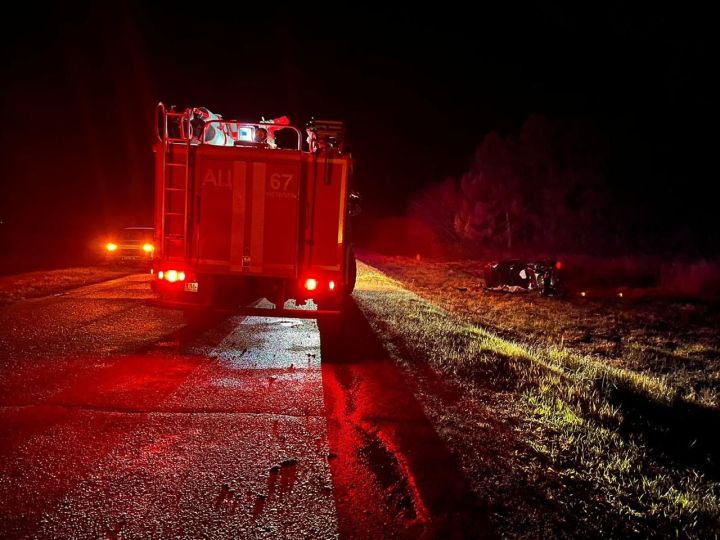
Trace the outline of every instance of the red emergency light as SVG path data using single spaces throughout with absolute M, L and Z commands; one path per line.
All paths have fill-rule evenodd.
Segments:
M 166 281 L 170 283 L 174 283 L 178 281 L 185 281 L 186 275 L 184 271 L 179 271 L 174 269 L 170 269 L 165 271 L 158 271 L 157 275 L 158 279 Z
M 305 282 L 304 286 L 306 290 L 311 291 L 313 291 L 317 289 L 318 285 L 318 281 L 314 278 L 307 278 Z

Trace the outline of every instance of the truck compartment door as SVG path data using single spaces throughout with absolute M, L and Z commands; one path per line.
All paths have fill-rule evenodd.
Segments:
M 200 151 L 196 164 L 196 182 L 198 186 L 199 202 L 196 220 L 196 256 L 199 266 L 210 266 L 226 271 L 266 276 L 293 277 L 297 276 L 300 160 L 300 153 L 250 150 L 239 153 L 236 149 L 200 148 L 207 151 L 205 157 Z

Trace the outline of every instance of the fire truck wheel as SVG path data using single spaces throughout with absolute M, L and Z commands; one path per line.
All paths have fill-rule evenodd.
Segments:
M 195 309 L 187 309 L 183 311 L 183 317 L 187 326 L 200 328 L 209 327 L 217 324 L 222 317 L 219 315 L 210 311 L 206 311 Z
M 347 295 L 350 295 L 354 290 L 356 282 L 357 276 L 357 264 L 356 259 L 353 253 L 351 251 L 350 255 L 348 271 Z
M 345 338 L 347 325 L 344 317 L 341 313 L 340 315 L 329 315 L 318 318 L 317 322 L 320 335 L 321 348 L 321 356 L 322 362 L 329 363 L 336 363 L 341 362 L 347 358 L 347 347 Z
M 347 302 L 347 297 L 346 296 L 342 297 L 336 298 L 331 298 L 323 300 L 314 300 L 319 310 L 338 311 L 342 311 L 345 303 Z

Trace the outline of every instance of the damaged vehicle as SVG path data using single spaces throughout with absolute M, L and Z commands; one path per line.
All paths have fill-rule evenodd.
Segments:
M 536 291 L 545 296 L 559 295 L 561 286 L 559 271 L 562 265 L 559 261 L 551 260 L 532 262 L 517 260 L 504 260 L 488 263 L 484 268 L 485 290 L 504 292 L 529 292 Z

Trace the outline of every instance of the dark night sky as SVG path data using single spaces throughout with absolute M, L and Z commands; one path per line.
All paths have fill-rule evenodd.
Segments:
M 531 114 L 587 119 L 612 143 L 613 157 L 610 179 L 619 197 L 655 208 L 658 221 L 686 221 L 701 232 L 712 206 L 700 189 L 715 174 L 712 169 L 710 79 L 717 63 L 710 56 L 710 16 L 688 9 L 628 8 L 622 3 L 605 2 L 598 8 L 561 8 L 539 3 L 527 6 L 455 8 L 441 13 L 443 3 L 424 12 L 378 7 L 341 8 L 344 3 L 256 12 L 244 4 L 229 13 L 209 5 L 186 11 L 179 3 L 148 7 L 140 2 L 79 7 L 36 8 L 15 18 L 15 27 L 2 36 L 4 129 L 1 136 L 3 159 L 1 217 L 5 240 L 30 230 L 72 238 L 114 223 L 148 223 L 152 201 L 152 107 L 159 100 L 180 106 L 205 106 L 225 116 L 251 120 L 287 114 L 297 125 L 311 116 L 340 118 L 347 121 L 366 207 L 371 214 L 402 213 L 411 193 L 423 184 L 465 171 L 477 144 L 487 132 L 514 133 Z

